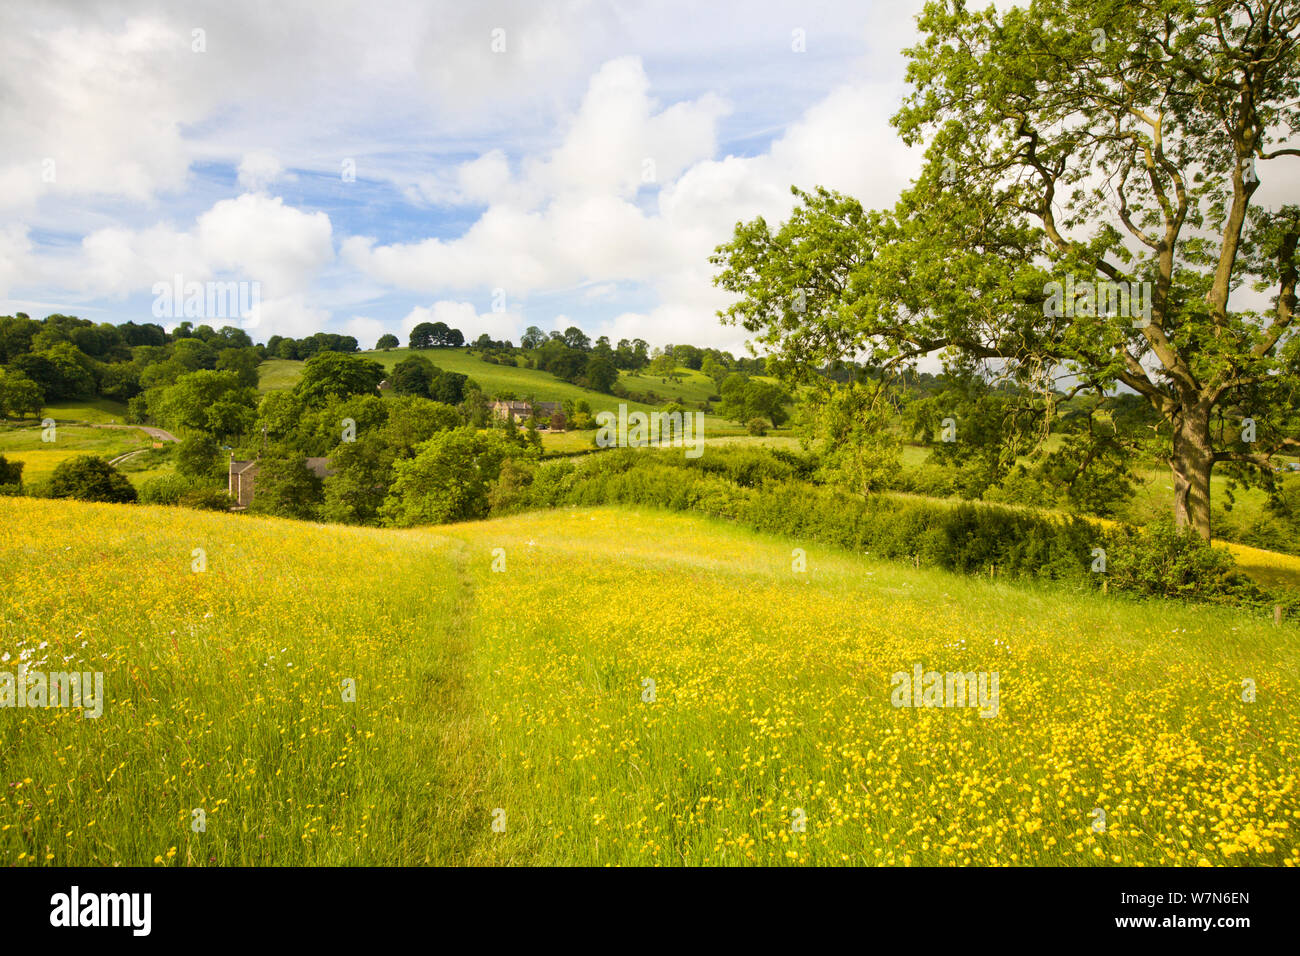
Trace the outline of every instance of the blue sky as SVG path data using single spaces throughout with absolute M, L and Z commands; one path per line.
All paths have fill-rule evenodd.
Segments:
M 243 323 L 257 339 L 327 330 L 353 333 L 368 347 L 384 330 L 400 334 L 427 317 L 515 341 L 524 327 L 579 324 L 593 334 L 741 348 L 744 332 L 717 322 L 726 297 L 712 287 L 707 255 L 742 218 L 781 219 L 790 209 L 789 185 L 832 185 L 877 205 L 889 204 L 920 164 L 887 126 L 904 90 L 901 47 L 912 41 L 914 2 L 899 3 L 584 3 L 580 2 L 220 4 L 55 3 L 0 12 L 3 150 L 0 163 L 0 312 L 68 312 L 103 321 L 152 320 L 156 282 L 256 281 L 262 305 Z

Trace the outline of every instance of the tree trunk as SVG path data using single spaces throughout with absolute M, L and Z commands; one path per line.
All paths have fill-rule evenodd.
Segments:
M 1174 483 L 1174 515 L 1178 528 L 1192 528 L 1207 542 L 1211 535 L 1210 508 L 1210 481 L 1214 460 L 1208 412 L 1194 408 L 1188 410 L 1175 430 L 1170 464 Z

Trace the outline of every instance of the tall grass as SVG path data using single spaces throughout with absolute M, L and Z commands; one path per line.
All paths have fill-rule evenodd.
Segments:
M 104 670 L 108 704 L 98 720 L 67 710 L 0 709 L 0 857 L 8 864 L 639 863 L 670 864 L 1297 864 L 1300 639 L 1292 626 L 1275 627 L 1240 611 L 964 577 L 891 563 L 695 517 L 610 508 L 570 509 L 423 531 L 357 529 L 161 508 L 0 499 L 0 652 L 38 669 Z M 889 678 L 920 663 L 928 670 L 999 671 L 1000 713 L 892 707 Z M 206 551 L 207 570 L 192 571 L 194 547 Z M 356 680 L 356 702 L 343 700 L 343 680 Z M 206 811 L 206 829 L 194 831 L 194 809 Z M 1255 701 L 1243 701 L 1243 680 L 1254 681 Z

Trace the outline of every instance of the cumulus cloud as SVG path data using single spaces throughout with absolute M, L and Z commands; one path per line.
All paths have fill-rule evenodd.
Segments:
M 329 217 L 324 212 L 306 213 L 284 204 L 283 199 L 245 193 L 236 199 L 220 201 L 198 219 L 197 232 L 203 252 L 220 268 L 241 271 L 278 289 L 302 290 L 313 275 L 333 257 L 332 230 Z
M 726 114 L 726 103 L 710 94 L 662 109 L 651 99 L 649 78 L 637 57 L 609 61 L 596 72 L 560 143 L 549 154 L 524 161 L 520 175 L 512 179 L 502 157 L 486 156 L 476 170 L 488 208 L 460 237 L 380 244 L 367 237 L 351 237 L 342 244 L 342 258 L 351 266 L 393 287 L 428 293 L 503 288 L 522 298 L 539 291 L 583 287 L 582 298 L 607 293 L 621 283 L 647 287 L 662 305 L 645 312 L 626 312 L 590 331 L 620 336 L 640 322 L 638 335 L 659 340 L 735 342 L 736 330 L 718 326 L 715 314 L 729 299 L 712 285 L 711 251 L 729 238 L 736 222 L 760 215 L 779 221 L 794 207 L 790 185 L 833 187 L 878 205 L 889 205 L 918 162 L 888 128 L 889 100 L 878 87 L 865 83 L 840 85 L 814 104 L 759 156 L 714 158 L 718 123 Z M 649 184 L 658 190 L 653 203 L 639 202 L 637 192 Z M 653 182 L 642 180 L 649 159 Z
M 343 333 L 355 337 L 362 349 L 373 348 L 380 336 L 391 330 L 384 323 L 376 319 L 364 316 L 354 316 L 343 323 Z
M 199 216 L 193 227 L 184 231 L 166 223 L 137 231 L 113 227 L 96 230 L 83 239 L 78 255 L 57 265 L 78 275 L 82 293 L 116 299 L 154 288 L 159 282 L 173 285 L 218 280 L 248 282 L 261 298 L 261 308 L 247 326 L 262 334 L 301 335 L 327 328 L 331 312 L 311 303 L 311 283 L 334 256 L 331 222 L 324 213 L 306 213 L 265 195 L 249 194 L 221 201 Z M 46 263 L 47 272 L 55 269 L 55 263 Z

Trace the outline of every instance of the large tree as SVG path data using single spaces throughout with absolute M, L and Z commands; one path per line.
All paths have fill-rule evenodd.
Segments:
M 714 256 L 719 284 L 743 297 L 722 315 L 760 334 L 785 368 L 805 371 L 856 354 L 887 369 L 936 353 L 963 369 L 979 362 L 1047 397 L 1051 386 L 1105 395 L 1122 386 L 1145 399 L 1162 420 L 1178 524 L 1210 536 L 1210 477 L 1216 464 L 1226 463 L 1234 475 L 1271 485 L 1270 455 L 1297 447 L 1293 403 L 1300 381 L 1300 356 L 1293 336 L 1300 207 L 1277 203 L 1271 209 L 1251 200 L 1263 180 L 1286 176 L 1300 149 L 1285 144 L 1300 125 L 1299 1 L 1290 0 L 1033 0 L 1024 7 L 973 12 L 960 0 L 935 1 L 917 18 L 923 40 L 908 52 L 911 91 L 894 121 L 906 143 L 928 142 L 925 169 L 892 211 L 876 213 L 826 189 L 799 194 L 803 203 L 776 233 L 761 219 L 738 225 L 735 237 Z
M 241 384 L 238 372 L 201 370 L 180 376 L 174 384 L 161 390 L 150 408 L 157 418 L 170 427 L 204 433 L 222 442 L 250 431 L 256 416 L 257 398 L 255 389 Z
M 301 376 L 293 391 L 309 406 L 322 404 L 331 398 L 359 394 L 373 394 L 385 376 L 385 369 L 380 363 L 356 355 L 328 351 L 318 353 L 306 362 Z

